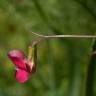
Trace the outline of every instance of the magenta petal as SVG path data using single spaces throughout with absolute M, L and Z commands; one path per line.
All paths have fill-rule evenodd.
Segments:
M 16 79 L 19 83 L 23 83 L 27 81 L 29 77 L 29 73 L 26 71 L 21 69 L 17 69 L 15 75 Z
M 25 56 L 23 52 L 19 50 L 12 50 L 8 52 L 8 56 L 16 66 L 17 67 L 22 69 L 26 69 L 26 63 L 25 65 L 26 60 Z
M 25 57 L 24 54 L 21 50 L 17 50 L 16 49 L 12 50 L 8 52 L 8 56 L 11 57 L 24 58 Z

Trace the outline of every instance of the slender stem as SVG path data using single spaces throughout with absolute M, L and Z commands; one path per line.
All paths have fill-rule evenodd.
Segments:
M 96 36 L 88 35 L 54 35 L 52 36 L 45 36 L 43 37 L 50 38 L 96 38 Z
M 42 35 L 34 32 L 30 32 L 33 34 L 39 36 L 37 37 L 47 38 L 45 39 L 52 38 L 96 38 L 96 35 Z
M 39 37 L 44 37 L 44 35 L 39 34 L 35 32 L 30 31 L 31 33 Z
M 87 38 L 91 39 L 92 38 L 96 38 L 96 35 L 44 35 L 40 34 L 30 31 L 31 33 L 39 37 L 40 38 L 38 38 L 31 43 L 32 45 L 36 45 L 40 42 L 44 40 L 50 39 L 54 38 L 52 39 L 57 38 L 82 38 L 87 39 Z

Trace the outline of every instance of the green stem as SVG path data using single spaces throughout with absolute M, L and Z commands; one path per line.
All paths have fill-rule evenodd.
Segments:
M 33 72 L 35 72 L 37 67 L 37 45 L 32 46 L 34 47 L 33 50 L 33 57 L 34 67 Z
M 68 96 L 80 96 L 80 92 L 81 78 L 80 67 L 80 63 L 78 63 L 79 58 L 76 54 L 77 52 L 75 47 L 70 43 L 70 46 L 68 46 L 69 51 L 68 49 L 69 54 L 69 58 L 70 62 L 69 60 L 70 66 L 70 74 L 69 85 L 68 92 Z M 70 54 L 71 54 L 71 55 L 70 56 Z
M 94 96 L 94 81 L 95 77 L 96 63 L 96 53 L 94 53 L 96 50 L 96 42 L 95 40 L 93 47 L 93 52 L 91 52 L 95 54 L 92 54 L 90 62 L 88 67 L 87 78 L 86 83 L 86 87 L 85 96 Z
M 47 45 L 48 50 L 48 54 L 46 55 L 48 55 L 47 60 L 49 61 L 47 61 L 49 69 L 49 74 L 48 72 L 49 78 L 48 76 L 49 79 L 49 83 L 48 81 L 49 85 L 50 91 L 52 95 L 53 96 L 58 96 L 56 89 L 55 75 L 54 70 L 55 72 L 54 67 L 55 69 L 53 59 L 53 54 L 51 48 L 51 44 L 49 40 L 47 43 L 48 47 Z
M 52 31 L 56 33 L 60 33 L 61 34 L 60 30 L 59 30 L 52 25 L 52 23 L 50 23 L 43 9 L 39 3 L 39 0 L 33 0 L 34 3 L 39 14 L 41 18 L 47 25 Z
M 96 16 L 95 12 L 92 11 L 94 10 L 90 8 L 87 4 L 88 3 L 80 0 L 74 0 L 78 3 L 81 4 L 86 11 L 89 12 L 96 22 Z

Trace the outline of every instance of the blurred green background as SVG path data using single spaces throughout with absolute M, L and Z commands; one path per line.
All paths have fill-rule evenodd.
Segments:
M 95 35 L 96 33 L 96 1 L 94 0 L 0 0 L 0 96 L 96 96 L 96 79 L 96 75 L 94 76 L 95 78 L 92 82 L 93 82 L 93 95 L 86 95 L 86 80 L 88 69 L 88 65 L 90 61 L 91 51 L 92 51 L 93 39 L 53 39 L 46 41 L 41 42 L 38 46 L 38 62 L 37 71 L 36 73 L 31 75 L 29 81 L 23 84 L 20 84 L 16 82 L 14 74 L 15 70 L 14 66 L 7 56 L 7 52 L 12 49 L 20 49 L 27 53 L 27 48 L 29 43 L 33 40 L 37 38 L 37 37 L 33 35 L 30 31 L 36 32 L 40 34 L 48 35 L 59 34 L 79 34 L 84 35 L 82 34 Z M 90 93 L 90 89 L 88 93 Z M 96 73 L 96 69 L 95 72 Z

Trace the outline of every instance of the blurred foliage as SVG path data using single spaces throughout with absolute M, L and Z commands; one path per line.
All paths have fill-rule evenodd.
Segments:
M 38 45 L 38 61 L 37 72 L 30 77 L 29 81 L 23 84 L 18 84 L 15 79 L 14 72 L 14 66 L 11 61 L 7 58 L 7 52 L 12 49 L 16 48 L 17 49 L 22 49 L 26 54 L 27 52 L 27 47 L 30 42 L 32 42 L 32 40 L 36 38 L 30 31 L 30 30 L 38 33 L 47 35 L 58 34 L 90 34 L 95 35 L 96 33 L 96 1 L 94 0 L 0 0 L 0 60 L 1 64 L 0 69 L 0 96 L 33 96 L 31 95 L 38 96 L 85 96 L 86 87 L 86 83 L 88 67 L 92 50 L 92 46 L 94 42 L 94 40 L 90 39 L 57 39 L 46 41 L 43 42 Z M 96 75 L 95 76 L 93 90 L 94 90 L 93 95 L 94 96 L 96 96 Z M 95 72 L 96 73 L 96 69 Z

